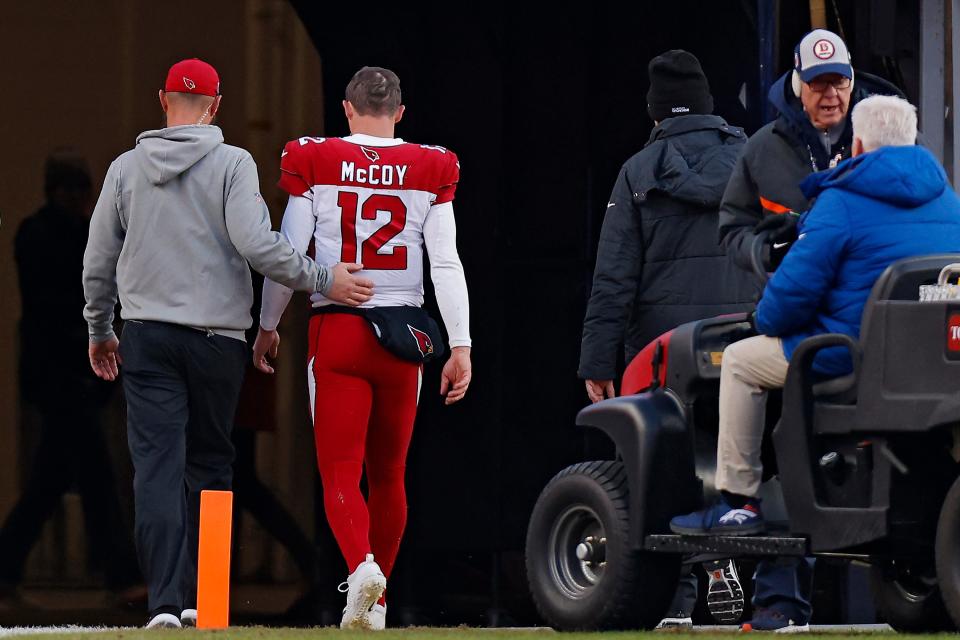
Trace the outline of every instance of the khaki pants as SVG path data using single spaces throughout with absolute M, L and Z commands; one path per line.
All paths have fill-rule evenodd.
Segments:
M 783 388 L 789 363 L 784 357 L 781 339 L 764 336 L 756 336 L 731 344 L 723 353 L 720 384 L 718 450 L 716 485 L 719 490 L 746 496 L 756 496 L 762 478 L 761 447 L 765 421 L 767 389 Z

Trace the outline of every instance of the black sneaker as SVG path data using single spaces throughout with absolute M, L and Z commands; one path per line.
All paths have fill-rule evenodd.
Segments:
M 730 624 L 739 622 L 743 614 L 745 603 L 744 594 L 734 560 L 719 560 L 702 563 L 709 579 L 709 584 L 707 594 L 707 607 L 715 621 L 722 624 Z

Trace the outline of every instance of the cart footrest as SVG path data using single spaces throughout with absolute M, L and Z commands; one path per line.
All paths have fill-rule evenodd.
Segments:
M 645 538 L 644 549 L 657 552 L 678 553 L 725 554 L 745 556 L 804 556 L 809 555 L 807 539 L 799 537 L 767 536 L 703 536 L 681 535 L 650 535 Z

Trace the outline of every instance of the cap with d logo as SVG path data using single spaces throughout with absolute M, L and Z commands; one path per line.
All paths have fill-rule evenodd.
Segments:
M 850 56 L 846 45 L 840 37 L 832 32 L 824 29 L 817 29 L 807 34 L 800 42 L 795 49 L 795 69 L 802 81 L 809 82 L 815 77 L 825 74 L 834 73 L 852 79 L 853 75 Z

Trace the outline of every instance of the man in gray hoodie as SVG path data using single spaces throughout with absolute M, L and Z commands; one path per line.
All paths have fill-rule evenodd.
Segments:
M 148 584 L 150 627 L 177 627 L 195 621 L 199 493 L 206 489 L 230 489 L 233 452 L 230 435 L 247 355 L 243 332 L 250 326 L 253 295 L 248 264 L 269 278 L 294 289 L 318 293 L 356 307 L 372 296 L 372 281 L 353 275 L 362 265 L 341 263 L 330 269 L 302 256 L 271 226 L 254 161 L 246 150 L 224 144 L 221 129 L 210 124 L 220 105 L 219 77 L 211 65 L 193 58 L 173 65 L 159 97 L 168 121 L 165 129 L 141 133 L 134 149 L 121 155 L 110 165 L 91 222 L 83 275 L 91 368 L 102 379 L 115 380 L 121 363 L 127 407 L 129 447 L 135 471 L 135 535 L 140 563 Z M 119 295 L 124 323 L 122 344 L 113 332 L 114 308 Z

